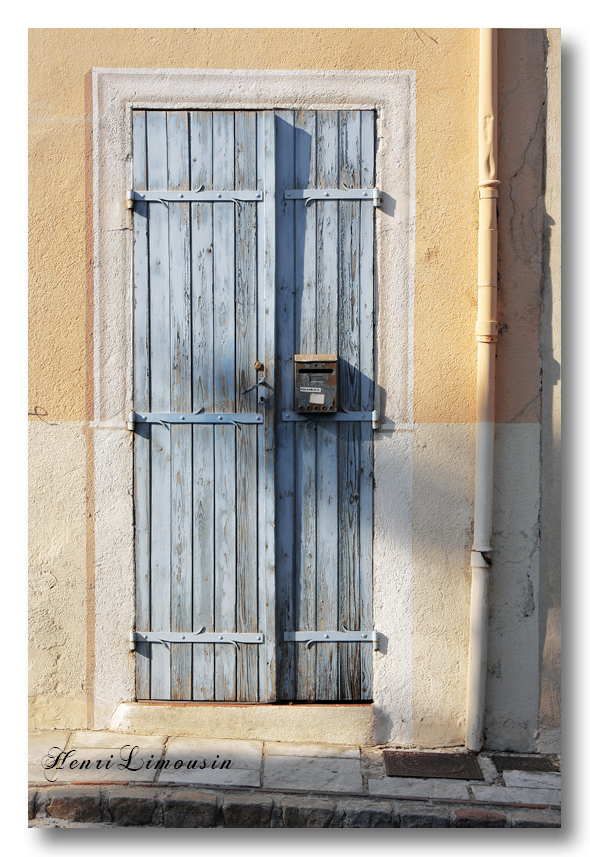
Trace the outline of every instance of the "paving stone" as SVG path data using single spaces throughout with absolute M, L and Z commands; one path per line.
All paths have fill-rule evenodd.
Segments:
M 28 820 L 35 818 L 35 807 L 36 793 L 37 795 L 36 789 L 28 788 Z
M 450 817 L 450 812 L 446 809 L 428 805 L 423 803 L 404 803 L 398 804 L 399 816 L 399 826 L 403 828 L 432 828 L 449 827 Z
M 244 769 L 193 769 L 189 770 L 185 767 L 176 770 L 172 768 L 162 770 L 159 779 L 160 784 L 189 784 L 212 787 L 224 787 L 228 786 L 260 788 L 260 770 Z
M 284 798 L 281 803 L 283 814 L 283 823 L 285 828 L 328 828 L 336 810 L 335 804 L 326 800 L 311 798 L 294 798 Z
M 368 779 L 369 794 L 373 796 L 381 795 L 390 797 L 417 798 L 442 798 L 463 801 L 469 801 L 470 797 L 467 785 L 454 780 L 430 778 L 426 779 L 395 777 L 385 777 L 381 779 Z
M 263 778 L 263 788 L 292 791 L 337 792 L 363 794 L 363 786 L 359 759 L 289 757 L 281 756 L 270 756 L 265 759 Z
M 149 825 L 153 818 L 156 807 L 156 798 L 154 792 L 148 789 L 122 789 L 110 791 L 108 795 L 108 806 L 113 821 L 119 826 L 136 826 Z
M 483 756 L 479 755 L 477 759 L 486 783 L 490 784 L 499 783 L 500 781 L 500 775 L 490 756 Z
M 43 784 L 47 783 L 45 772 L 42 762 L 45 756 L 49 754 L 52 748 L 60 748 L 52 754 L 55 755 L 60 751 L 65 749 L 70 737 L 70 730 L 64 730 L 60 731 L 53 731 L 31 732 L 28 736 L 28 779 L 30 783 L 39 783 Z
M 60 787 L 56 787 L 51 789 L 46 801 L 45 808 L 48 815 L 54 818 L 63 819 L 74 822 L 101 822 L 100 791 L 96 788 L 86 788 L 82 787 L 74 789 Z
M 561 813 L 557 810 L 543 810 L 518 809 L 510 811 L 511 826 L 521 828 L 536 828 L 540 827 L 557 828 L 561 828 Z
M 120 748 L 88 749 L 81 748 L 69 750 L 65 757 L 58 759 L 59 754 L 54 754 L 55 767 L 45 770 L 49 781 L 59 783 L 116 783 L 153 782 L 158 772 L 155 763 L 161 756 L 157 751 L 152 761 L 135 754 L 128 762 L 131 749 L 122 752 Z M 146 761 L 151 761 L 152 767 L 146 768 Z
M 561 807 L 561 791 L 552 789 L 537 789 L 480 785 L 471 785 L 475 800 L 486 803 L 515 804 L 522 804 L 530 806 L 542 806 Z
M 178 737 L 170 739 L 167 747 L 166 758 L 174 761 L 181 760 L 186 763 L 191 760 L 206 761 L 209 766 L 213 762 L 221 763 L 230 760 L 232 769 L 243 769 L 260 770 L 262 759 L 263 742 L 254 742 L 234 740 L 225 740 Z
M 345 808 L 345 817 L 342 826 L 345 828 L 389 828 L 400 825 L 397 815 L 394 817 L 392 813 L 392 805 L 386 802 L 367 802 L 359 806 Z
M 512 770 L 507 770 L 502 773 L 506 787 L 528 788 L 561 789 L 561 774 L 556 772 L 532 772 Z
M 190 790 L 192 791 L 177 791 L 163 797 L 163 815 L 164 827 L 177 828 L 207 828 L 215 826 L 215 818 L 217 806 L 217 797 L 213 795 Z
M 271 818 L 273 806 L 273 802 L 271 798 L 255 795 L 244 795 L 224 799 L 222 810 L 226 828 L 267 828 L 271 826 Z
M 385 777 L 385 767 L 383 757 L 383 752 L 381 748 L 361 748 L 361 773 L 367 778 L 379 779 Z
M 38 763 L 51 747 L 57 746 L 61 749 L 65 748 L 70 736 L 70 730 L 53 730 L 49 731 L 33 732 L 28 733 L 28 759 L 30 764 Z
M 503 828 L 507 826 L 506 817 L 502 814 L 497 812 L 474 808 L 474 809 L 465 808 L 454 811 L 455 819 L 455 826 L 458 828 L 494 828 L 499 827 Z
M 80 731 L 72 734 L 68 748 L 106 749 L 117 750 L 127 745 L 140 747 L 140 753 L 147 751 L 162 751 L 168 736 L 142 736 L 103 731 Z
M 321 758 L 329 758 L 356 759 L 360 758 L 360 748 L 356 746 L 329 744 L 302 744 L 283 742 L 265 742 L 264 749 L 266 756 L 291 756 Z

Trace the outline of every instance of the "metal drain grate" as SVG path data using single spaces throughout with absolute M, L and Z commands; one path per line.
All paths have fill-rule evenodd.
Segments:
M 501 755 L 493 755 L 492 758 L 498 772 L 501 773 L 506 770 L 514 770 L 532 772 L 558 772 L 558 768 L 550 757 L 543 756 L 523 756 Z
M 470 754 L 424 753 L 384 750 L 383 755 L 387 777 L 408 777 L 425 778 L 430 777 L 454 779 L 483 780 L 484 778 L 476 757 Z

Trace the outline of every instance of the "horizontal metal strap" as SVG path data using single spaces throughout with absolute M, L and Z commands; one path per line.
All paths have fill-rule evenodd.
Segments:
M 304 631 L 284 632 L 284 641 L 303 642 L 307 643 L 307 648 L 316 643 L 353 642 L 372 642 L 375 651 L 379 650 L 379 635 L 377 631 Z
M 163 424 L 235 424 L 262 424 L 264 420 L 263 414 L 251 413 L 148 413 L 143 414 L 133 412 L 129 414 L 128 428 L 132 431 L 135 424 L 140 423 Z
M 188 643 L 192 644 L 201 643 L 216 644 L 229 643 L 238 648 L 240 643 L 257 644 L 264 644 L 264 634 L 260 633 L 212 632 L 205 633 L 203 628 L 200 632 L 131 632 L 130 637 L 131 650 L 134 650 L 137 643 L 159 643 L 169 647 L 169 643 Z
M 289 422 L 317 420 L 328 422 L 348 422 L 352 421 L 373 422 L 373 427 L 377 428 L 379 417 L 378 411 L 367 411 L 353 412 L 341 411 L 333 413 L 325 413 L 312 411 L 308 413 L 303 413 L 286 411 L 282 413 L 282 421 Z
M 261 202 L 263 198 L 263 191 L 257 190 L 226 190 L 222 191 L 210 190 L 185 191 L 155 190 L 148 191 L 128 191 L 128 200 L 132 201 L 153 202 Z
M 306 188 L 308 189 L 288 189 L 284 190 L 284 200 L 300 200 L 305 199 L 308 203 L 315 200 L 320 201 L 345 200 L 349 201 L 356 200 L 365 201 L 372 200 L 375 207 L 381 206 L 382 202 L 379 188 L 339 189 Z

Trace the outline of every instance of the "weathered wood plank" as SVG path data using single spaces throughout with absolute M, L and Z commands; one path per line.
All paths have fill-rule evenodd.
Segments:
M 136 598 L 136 630 L 151 630 L 150 603 L 150 492 L 150 427 L 145 424 L 137 427 L 134 440 L 134 503 L 135 525 Z M 149 328 L 148 277 L 148 205 L 140 202 L 135 205 L 133 222 L 134 230 L 134 409 L 140 412 L 149 410 Z M 133 115 L 133 188 L 147 189 L 146 132 L 146 120 L 145 111 L 135 111 Z M 138 699 L 148 699 L 150 695 L 151 644 L 141 643 L 136 646 L 136 694 Z
M 151 411 L 168 412 L 170 407 L 170 312 L 169 273 L 168 208 L 162 204 L 149 204 L 149 237 L 150 329 Z M 171 501 L 170 486 L 171 476 L 170 463 L 171 453 L 169 428 L 153 425 L 152 430 L 151 457 L 151 591 L 152 631 L 170 631 L 170 511 Z M 148 189 L 165 189 L 168 183 L 166 113 L 162 111 L 148 111 L 147 116 Z M 169 648 L 160 644 L 153 644 L 152 652 L 151 699 L 170 699 L 171 682 Z
M 316 424 L 297 425 L 296 443 L 297 517 L 300 535 L 296 597 L 296 630 L 316 629 L 316 568 L 317 564 L 316 545 L 317 528 L 316 463 Z M 296 339 L 299 353 L 316 353 L 316 204 L 306 206 L 305 201 L 296 201 L 296 246 L 295 271 L 297 310 L 296 325 Z M 316 117 L 313 111 L 297 111 L 295 115 L 295 184 L 297 188 L 314 187 L 316 183 Z M 316 647 L 307 647 L 300 644 L 297 650 L 297 698 L 313 700 L 316 690 Z
M 266 604 L 265 575 L 265 504 L 263 494 L 264 489 L 265 437 L 264 428 L 256 434 L 257 451 L 257 606 L 259 630 L 265 633 Z M 264 364 L 264 329 L 265 325 L 264 302 L 264 285 L 265 281 L 264 260 L 265 225 L 264 216 L 264 208 L 257 208 L 256 254 L 257 278 L 257 330 L 256 339 L 258 360 Z M 256 111 L 257 150 L 256 187 L 259 191 L 264 192 L 265 168 L 264 135 L 264 111 Z M 258 689 L 259 701 L 267 702 L 266 641 L 264 647 L 257 648 Z M 257 402 L 256 411 L 265 415 L 265 405 Z M 257 378 L 266 377 L 266 366 L 258 374 Z
M 374 404 L 374 273 L 373 258 L 374 236 L 374 210 L 372 206 L 362 204 L 360 218 L 360 407 L 363 410 L 373 410 Z M 372 604 L 373 600 L 372 570 L 373 566 L 373 429 L 368 425 L 360 424 L 360 496 L 359 503 L 360 605 L 360 630 L 373 630 Z M 361 187 L 372 188 L 375 183 L 375 120 L 373 111 L 362 111 L 361 116 Z M 367 700 L 373 697 L 373 655 L 372 646 L 360 645 L 360 698 Z
M 241 391 L 250 387 L 258 381 L 254 364 L 257 359 L 257 279 L 256 256 L 257 203 L 246 203 L 235 207 L 236 250 L 235 267 L 235 296 L 236 378 L 235 399 L 237 412 L 255 412 L 258 395 L 257 389 L 243 395 Z M 236 526 L 237 530 L 236 561 L 236 628 L 238 632 L 258 632 L 257 577 L 257 443 L 258 427 L 244 426 L 236 435 Z M 256 188 L 257 152 L 256 112 L 235 112 L 235 189 L 252 189 Z M 236 691 L 238 700 L 253 701 L 258 698 L 258 646 L 244 645 L 237 654 L 237 670 Z
M 276 115 L 276 190 L 278 199 L 276 221 L 276 261 L 277 329 L 276 368 L 277 373 L 276 408 L 278 415 L 294 406 L 294 379 L 293 356 L 297 351 L 295 343 L 295 290 L 294 273 L 295 245 L 295 202 L 283 200 L 283 190 L 294 187 L 295 130 L 293 111 L 278 111 Z M 284 631 L 295 631 L 294 577 L 295 531 L 295 487 L 294 483 L 295 441 L 295 425 L 283 422 L 278 418 L 276 429 L 276 493 L 277 501 L 276 560 L 277 624 L 278 635 L 277 664 L 277 695 L 280 700 L 292 700 L 296 698 L 295 677 L 296 643 L 283 641 Z
M 213 227 L 212 204 L 207 203 L 192 204 L 192 310 L 193 356 L 192 398 L 194 410 L 212 411 L 214 406 L 214 349 L 213 310 Z M 214 604 L 214 435 L 216 430 L 213 426 L 203 425 L 193 427 L 193 487 L 194 497 L 193 548 L 193 630 L 213 631 L 215 626 Z M 205 189 L 213 189 L 212 146 L 212 113 L 207 111 L 196 111 L 190 114 L 191 189 L 196 190 L 203 185 Z M 193 669 L 192 694 L 194 700 L 214 700 L 214 644 L 193 644 Z
M 190 412 L 192 407 L 191 288 L 190 229 L 190 203 L 169 202 L 169 221 L 171 412 Z M 171 456 L 171 631 L 192 631 L 192 435 L 190 426 L 170 425 Z M 168 140 L 168 188 L 175 190 L 186 190 L 190 189 L 188 116 L 186 112 L 169 112 L 167 116 Z M 175 700 L 190 700 L 192 696 L 191 669 L 192 665 L 191 646 L 171 642 L 171 698 Z
M 214 234 L 213 252 L 214 258 L 214 337 L 215 359 L 215 412 L 235 412 L 235 277 L 234 256 L 235 248 L 234 203 L 220 203 L 213 206 Z M 215 631 L 235 631 L 236 613 L 236 492 L 235 427 L 223 427 L 215 428 Z M 230 112 L 214 112 L 213 117 L 213 181 L 215 189 L 224 190 L 234 189 L 234 115 Z M 236 660 L 234 646 L 222 644 L 215 647 L 215 694 L 217 700 L 234 700 L 236 696 Z
M 339 331 L 341 382 L 341 406 L 347 410 L 358 410 L 360 405 L 359 295 L 359 232 L 360 202 L 340 202 L 340 322 Z M 339 629 L 358 630 L 359 614 L 359 542 L 358 537 L 359 515 L 359 425 L 354 423 L 341 423 L 339 456 L 340 461 L 339 505 L 340 509 L 340 546 Z M 358 111 L 343 111 L 340 115 L 340 186 L 358 187 L 360 180 L 360 116 Z M 360 679 L 359 643 L 340 644 L 340 700 L 359 699 Z
M 275 533 L 276 529 L 275 506 L 275 434 L 276 408 L 274 393 L 276 386 L 275 358 L 276 352 L 276 201 L 275 185 L 276 165 L 275 119 L 273 111 L 265 111 L 263 115 L 264 191 L 264 222 L 263 269 L 264 311 L 262 315 L 264 334 L 264 354 L 265 376 L 268 386 L 268 396 L 264 408 L 264 485 L 260 492 L 264 494 L 264 592 L 265 674 L 261 686 L 261 699 L 273 703 L 276 699 L 276 587 L 275 580 L 276 558 Z
M 317 423 L 317 630 L 338 630 L 338 424 Z M 317 203 L 317 348 L 319 353 L 338 353 L 338 202 Z M 317 186 L 321 188 L 338 188 L 339 129 L 338 112 L 317 112 Z M 316 698 L 320 700 L 338 700 L 338 644 L 323 643 L 317 647 L 317 679 Z

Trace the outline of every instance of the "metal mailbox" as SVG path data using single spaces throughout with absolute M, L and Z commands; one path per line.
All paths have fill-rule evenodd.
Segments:
M 337 355 L 331 354 L 295 354 L 294 358 L 295 376 L 295 412 L 309 412 L 332 413 L 337 412 Z

